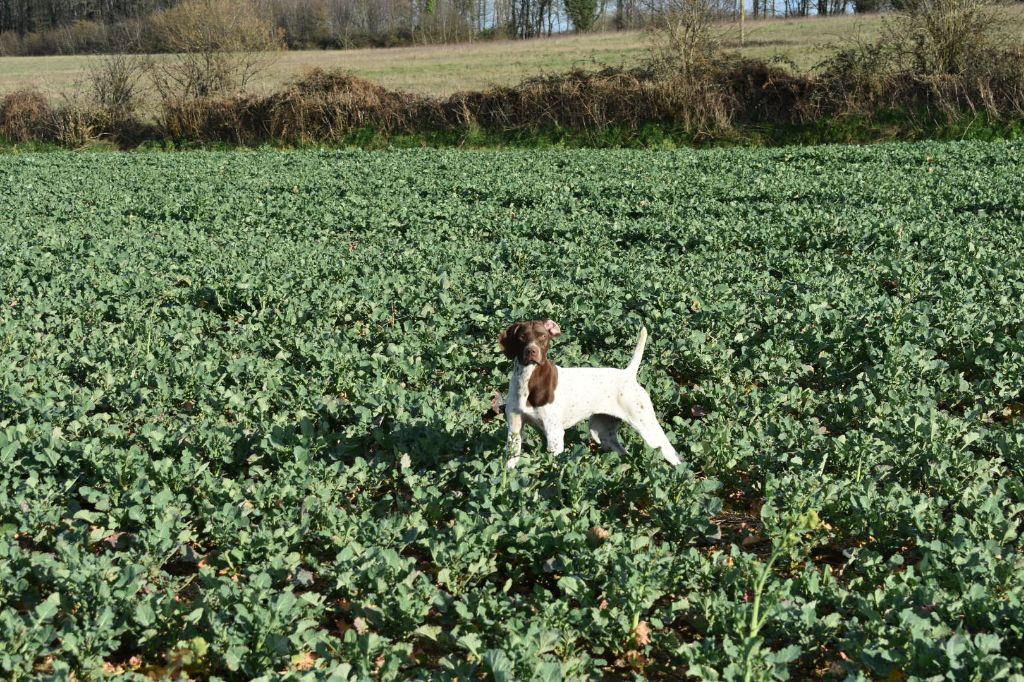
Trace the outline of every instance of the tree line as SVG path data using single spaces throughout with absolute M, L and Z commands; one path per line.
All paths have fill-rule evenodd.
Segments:
M 753 17 L 827 15 L 885 9 L 909 0 L 251 0 L 262 15 L 270 20 L 286 46 L 293 49 L 332 48 L 454 42 L 495 37 L 528 38 L 574 30 L 642 28 L 652 17 L 690 3 L 711 3 L 722 15 L 736 15 L 742 2 L 747 15 Z M 152 28 L 152 18 L 177 6 L 181 0 L 0 0 L 0 54 L 50 54 L 131 50 L 147 52 L 167 51 Z

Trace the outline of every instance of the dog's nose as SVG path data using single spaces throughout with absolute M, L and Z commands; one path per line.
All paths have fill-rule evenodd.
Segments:
M 541 355 L 539 349 L 535 348 L 526 348 L 523 353 L 523 357 L 524 363 L 539 362 Z

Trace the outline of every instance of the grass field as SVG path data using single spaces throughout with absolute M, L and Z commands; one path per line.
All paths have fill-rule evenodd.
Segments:
M 265 73 L 255 89 L 275 88 L 293 75 L 311 67 L 342 67 L 392 88 L 434 95 L 445 95 L 459 90 L 480 89 L 493 84 L 510 84 L 539 73 L 560 71 L 576 66 L 635 64 L 645 57 L 648 45 L 645 35 L 636 31 L 547 38 L 525 41 L 496 41 L 455 45 L 335 51 L 296 51 L 272 55 Z M 882 18 L 874 15 L 747 22 L 747 45 L 740 49 L 738 25 L 721 26 L 729 47 L 751 57 L 780 56 L 796 63 L 799 68 L 811 68 L 845 41 L 876 35 Z M 86 57 L 0 57 L 0 93 L 22 87 L 35 87 L 54 95 L 67 91 L 86 77 Z
M 773 150 L 653 151 L 90 153 L 0 155 L 0 334 L 0 677 L 94 679 L 126 672 L 149 678 L 421 679 L 1017 679 L 1024 674 L 1024 391 L 1024 144 L 933 143 Z M 557 458 L 530 434 L 519 470 L 504 469 L 504 422 L 481 423 L 481 414 L 511 372 L 494 339 L 513 319 L 549 317 L 562 325 L 551 356 L 566 366 L 624 366 L 643 323 L 652 333 L 640 376 L 685 464 L 673 469 L 623 428 L 628 454 L 600 454 L 576 428 Z

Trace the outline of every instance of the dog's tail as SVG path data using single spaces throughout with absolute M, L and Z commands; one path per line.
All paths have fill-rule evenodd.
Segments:
M 638 372 L 640 366 L 648 335 L 646 328 L 642 326 L 640 332 L 639 338 L 629 365 L 624 369 L 635 378 Z

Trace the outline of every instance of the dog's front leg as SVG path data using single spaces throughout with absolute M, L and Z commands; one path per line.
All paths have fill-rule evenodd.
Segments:
M 508 469 L 514 469 L 518 463 L 520 459 L 522 447 L 522 438 L 523 418 L 521 414 L 509 410 L 506 414 L 508 426 L 508 435 L 507 444 L 509 455 L 509 459 L 507 463 Z
M 555 424 L 548 422 L 544 422 L 543 429 L 545 434 L 547 447 L 549 452 L 556 455 L 562 453 L 564 449 L 564 430 L 559 424 Z

